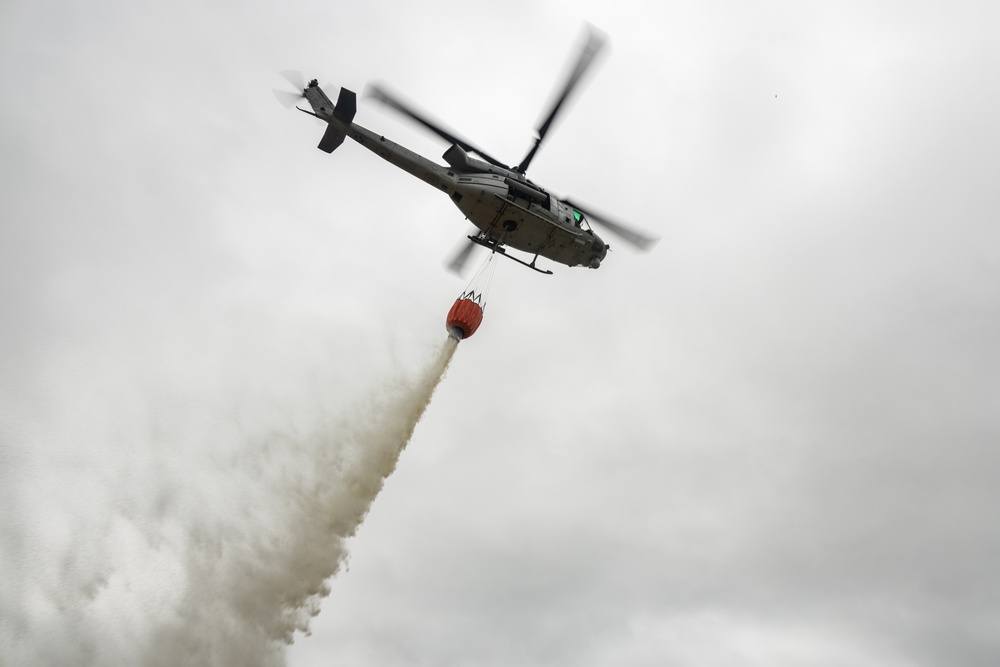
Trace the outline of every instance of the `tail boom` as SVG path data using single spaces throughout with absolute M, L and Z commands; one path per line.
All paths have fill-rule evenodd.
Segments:
M 349 137 L 380 157 L 416 177 L 449 194 L 453 191 L 455 183 L 454 172 L 429 160 L 402 146 L 353 122 L 357 108 L 356 93 L 345 88 L 341 90 L 335 106 L 314 79 L 303 92 L 313 110 L 299 109 L 329 123 L 318 148 L 330 154 Z

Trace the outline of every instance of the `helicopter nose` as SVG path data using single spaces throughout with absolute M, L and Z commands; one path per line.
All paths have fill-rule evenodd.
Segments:
M 593 269 L 598 268 L 606 255 L 609 248 L 601 239 L 595 239 L 592 245 L 592 253 L 589 263 L 589 267 Z

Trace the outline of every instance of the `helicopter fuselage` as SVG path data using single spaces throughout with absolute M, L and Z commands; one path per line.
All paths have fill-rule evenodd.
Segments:
M 456 144 L 443 154 L 448 165 L 440 165 L 354 122 L 354 94 L 343 88 L 337 106 L 350 108 L 349 113 L 338 113 L 329 98 L 313 81 L 304 92 L 313 109 L 313 115 L 328 123 L 328 129 L 318 148 L 331 152 L 347 137 L 389 162 L 446 194 L 471 223 L 479 229 L 479 236 L 470 240 L 502 252 L 506 246 L 534 255 L 530 267 L 539 255 L 564 265 L 598 268 L 606 255 L 608 246 L 589 226 L 584 215 L 528 180 L 523 174 L 472 158 Z

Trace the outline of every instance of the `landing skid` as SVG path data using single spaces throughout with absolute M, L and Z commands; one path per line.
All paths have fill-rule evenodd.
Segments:
M 535 266 L 535 260 L 537 260 L 538 255 L 535 256 L 530 263 L 522 260 L 507 253 L 506 248 L 495 240 L 483 239 L 477 236 L 469 235 L 468 239 L 474 243 L 482 246 L 509 259 L 543 274 L 550 275 L 554 273 L 550 270 L 546 270 L 540 269 Z

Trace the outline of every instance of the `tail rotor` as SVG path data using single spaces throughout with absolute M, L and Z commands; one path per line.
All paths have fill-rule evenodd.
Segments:
M 275 96 L 282 105 L 289 109 L 297 105 L 301 100 L 305 98 L 304 91 L 306 87 L 306 82 L 304 74 L 300 71 L 296 70 L 287 70 L 279 73 L 291 86 L 293 90 L 286 89 L 271 89 Z

